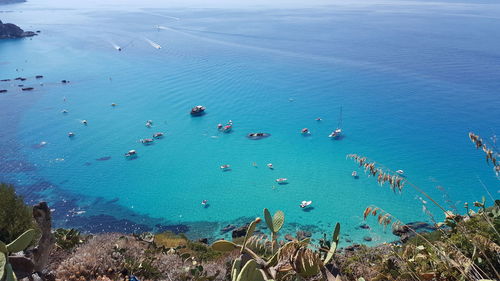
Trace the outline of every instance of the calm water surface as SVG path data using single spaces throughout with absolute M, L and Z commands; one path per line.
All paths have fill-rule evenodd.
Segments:
M 408 187 L 400 194 L 378 185 L 344 156 L 349 153 L 362 154 L 392 170 L 403 169 L 409 180 L 422 188 L 447 208 L 462 210 L 463 202 L 479 200 L 483 194 L 498 198 L 499 183 L 480 151 L 475 150 L 466 135 L 471 130 L 485 137 L 493 136 L 500 128 L 500 35 L 500 5 L 496 3 L 420 2 L 381 2 L 281 7 L 226 7 L 200 8 L 199 4 L 184 8 L 132 3 L 112 4 L 31 1 L 26 3 L 0 6 L 2 22 L 15 22 L 25 29 L 43 31 L 32 39 L 0 41 L 0 78 L 29 77 L 22 84 L 36 87 L 33 92 L 21 92 L 17 82 L 0 82 L 0 89 L 9 89 L 8 93 L 0 95 L 0 179 L 17 184 L 28 201 L 47 200 L 53 208 L 57 226 L 78 227 L 91 231 L 137 231 L 170 229 L 187 232 L 191 237 L 221 237 L 220 229 L 230 223 L 239 224 L 261 214 L 263 207 L 285 211 L 287 224 L 284 234 L 299 230 L 328 231 L 339 221 L 346 239 L 361 243 L 364 236 L 374 237 L 372 243 L 394 240 L 393 236 L 370 220 L 371 230 L 358 229 L 365 207 L 376 204 L 404 222 L 429 220 L 416 193 Z M 340 106 L 343 110 L 344 139 L 335 141 L 326 137 L 337 126 Z M 165 137 L 146 147 L 137 141 L 159 131 L 166 132 Z M 198 103 L 207 106 L 207 114 L 197 118 L 189 117 L 189 109 Z M 271 137 L 256 141 L 246 139 L 245 134 L 258 131 L 270 133 Z M 218 132 L 216 124 L 234 121 L 234 130 L 228 134 Z M 138 159 L 128 161 L 122 155 L 131 148 L 138 151 Z M 313 200 L 313 208 L 306 212 L 298 206 L 301 200 Z M 289 185 L 277 185 L 274 179 L 288 177 Z M 313 133 L 306 137 L 299 133 L 306 126 Z M 224 172 L 218 167 L 229 163 L 233 170 Z M 353 169 L 362 175 L 357 180 L 350 177 Z M 211 206 L 204 208 L 199 203 L 206 198 Z M 440 220 L 442 216 L 433 206 L 428 206 Z M 144 127 L 147 120 L 154 120 L 153 128 Z M 274 163 L 275 170 L 267 169 L 266 163 Z M 77 135 L 73 138 L 66 137 L 70 131 Z M 161 49 L 154 48 L 150 41 L 160 45 Z M 36 80 L 38 73 L 45 78 Z

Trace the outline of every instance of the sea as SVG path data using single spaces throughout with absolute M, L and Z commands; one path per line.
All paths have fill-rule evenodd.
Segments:
M 485 200 L 488 206 L 499 197 L 500 183 L 481 150 L 477 150 L 468 138 L 469 131 L 480 135 L 490 147 L 495 147 L 500 125 L 500 5 L 499 1 L 321 1 L 139 1 L 91 1 L 31 0 L 0 6 L 0 21 L 15 23 L 25 30 L 40 31 L 36 37 L 0 40 L 0 79 L 27 78 L 0 82 L 0 88 L 9 91 L 0 95 L 0 181 L 13 184 L 29 205 L 45 200 L 53 211 L 53 227 L 74 227 L 86 232 L 150 232 L 172 231 L 193 238 L 231 239 L 231 229 L 263 216 L 262 209 L 285 212 L 285 224 L 280 235 L 310 232 L 315 240 L 331 232 L 338 221 L 341 225 L 341 247 L 354 243 L 373 245 L 397 240 L 388 227 L 379 226 L 376 217 L 362 218 L 365 208 L 373 205 L 390 214 L 393 222 L 434 222 L 444 220 L 443 211 L 413 187 L 420 188 L 446 210 L 464 214 L 464 203 Z M 345 157 L 350 153 L 364 156 L 386 171 L 403 170 L 406 183 L 402 190 L 392 191 L 388 184 L 380 185 L 352 160 Z M 146 146 L 139 141 L 162 131 L 165 136 Z M 198 104 L 206 107 L 205 115 L 192 117 L 189 110 Z M 344 132 L 340 140 L 327 137 L 339 125 Z M 267 133 L 268 137 L 252 141 L 246 134 L 258 132 Z M 221 132 L 216 125 L 233 122 L 232 132 Z M 137 157 L 124 157 L 129 150 L 137 150 Z M 313 201 L 309 208 L 300 208 L 301 201 Z M 287 178 L 287 184 L 277 184 L 277 178 Z M 309 128 L 310 134 L 301 134 L 302 128 Z M 220 165 L 230 165 L 230 170 L 221 170 Z M 22 91 L 21 87 L 34 87 L 32 91 Z M 263 222 L 260 231 L 269 234 Z M 356 170 L 360 178 L 351 176 Z

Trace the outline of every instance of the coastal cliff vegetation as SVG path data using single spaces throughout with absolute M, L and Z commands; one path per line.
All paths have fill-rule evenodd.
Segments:
M 396 281 L 425 280 L 500 280 L 500 201 L 489 194 L 477 201 L 464 204 L 462 211 L 450 211 L 405 177 L 363 156 L 350 153 L 347 158 L 352 159 L 382 186 L 386 185 L 395 192 L 404 192 L 405 188 L 412 188 L 422 195 L 424 208 L 428 212 L 433 231 L 421 232 L 414 225 L 406 224 L 398 219 L 396 214 L 387 213 L 382 206 L 367 206 L 362 215 L 368 223 L 374 222 L 390 229 L 402 239 L 391 243 L 386 243 L 373 247 L 357 244 L 341 245 L 342 227 L 337 223 L 333 229 L 318 240 L 298 235 L 294 237 L 280 235 L 280 231 L 286 222 L 286 215 L 281 211 L 263 210 L 262 217 L 257 217 L 245 226 L 243 235 L 232 240 L 217 240 L 209 245 L 207 240 L 191 241 L 185 235 L 168 232 L 155 234 L 151 233 L 129 234 L 110 233 L 95 235 L 83 233 L 75 229 L 51 229 L 50 211 L 44 202 L 32 207 L 24 205 L 22 197 L 16 194 L 13 186 L 0 184 L 0 281 L 27 278 L 42 280 L 133 280 L 205 281 L 214 280 L 242 281 L 347 280 L 392 280 Z M 486 145 L 479 136 L 472 133 L 468 135 L 476 147 L 485 153 L 487 164 L 492 166 L 495 174 L 500 170 L 497 160 L 498 152 Z M 442 213 L 432 215 L 426 206 L 427 202 L 436 206 Z M 256 231 L 259 225 L 265 226 Z

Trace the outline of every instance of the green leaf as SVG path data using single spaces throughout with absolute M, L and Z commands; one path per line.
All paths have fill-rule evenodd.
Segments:
M 338 242 L 339 238 L 340 230 L 340 225 L 341 224 L 337 223 L 334 230 L 332 238 L 333 243 L 334 242 Z
M 236 281 L 240 272 L 241 268 L 241 257 L 238 257 L 238 258 L 234 260 L 231 271 L 231 279 L 232 281 Z
M 333 257 L 334 256 L 337 245 L 335 242 L 333 242 L 328 252 L 326 257 L 325 258 L 324 263 L 326 264 L 330 262 Z
M 0 253 L 8 254 L 6 253 L 8 253 L 6 245 L 4 242 L 0 241 Z M 0 279 L 1 281 L 1 277 Z
M 273 232 L 277 232 L 281 229 L 283 225 L 285 220 L 285 216 L 283 212 L 280 210 L 278 210 L 274 215 L 272 220 L 273 222 Z
M 265 281 L 263 274 L 257 267 L 257 265 L 256 261 L 252 259 L 248 261 L 242 269 L 236 281 Z
M 222 252 L 227 252 L 232 251 L 238 247 L 239 246 L 234 243 L 229 241 L 224 240 L 221 240 L 217 241 L 212 244 L 212 249 Z
M 3 280 L 5 268 L 7 261 L 6 255 L 0 253 L 0 280 Z
M 267 225 L 270 230 L 270 231 L 274 233 L 273 218 L 272 218 L 270 213 L 268 209 L 266 208 L 264 208 L 264 217 Z
M 13 253 L 17 252 L 22 251 L 28 247 L 33 240 L 35 236 L 35 230 L 31 229 L 29 229 L 18 237 L 18 238 L 6 246 L 8 251 Z
M 7 264 L 6 267 L 6 277 L 5 281 L 17 281 L 17 279 L 14 273 L 10 264 Z
M 241 253 L 243 253 L 243 251 L 246 246 L 248 240 L 253 234 L 255 230 L 256 226 L 258 222 L 259 221 L 255 220 L 251 222 L 247 229 L 247 232 L 245 236 L 243 244 L 241 249 Z M 259 220 L 260 222 L 260 219 Z

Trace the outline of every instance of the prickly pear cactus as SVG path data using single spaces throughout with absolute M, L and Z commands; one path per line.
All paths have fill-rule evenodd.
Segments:
M 238 247 L 235 243 L 228 241 L 224 240 L 220 240 L 218 241 L 217 241 L 212 244 L 212 249 L 222 252 L 228 252 L 232 251 Z
M 4 253 L 0 253 L 0 280 L 3 280 L 5 269 L 5 267 L 7 263 L 7 259 Z
M 264 215 L 266 223 L 269 228 L 271 232 L 276 233 L 281 229 L 284 223 L 285 217 L 283 212 L 279 210 L 272 216 L 267 208 L 265 208 L 264 211 Z
M 31 229 L 25 232 L 12 242 L 6 246 L 8 252 L 14 253 L 17 252 L 22 251 L 28 247 L 33 240 L 35 236 L 35 230 Z
M 266 279 L 263 272 L 259 269 L 256 267 L 258 266 L 255 260 L 249 260 L 243 267 L 239 273 L 236 279 L 232 276 L 232 280 L 235 281 L 266 281 Z

